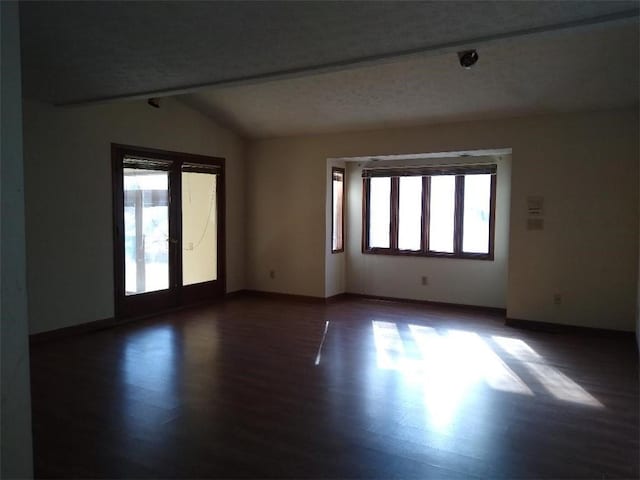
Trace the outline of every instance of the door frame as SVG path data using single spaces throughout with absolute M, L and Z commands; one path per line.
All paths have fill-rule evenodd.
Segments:
M 114 288 L 115 319 L 134 317 L 160 312 L 179 307 L 191 305 L 224 296 L 226 291 L 225 169 L 225 158 L 208 156 L 143 147 L 111 143 L 112 169 L 113 231 Z M 123 159 L 127 156 L 170 161 L 169 174 L 169 237 L 176 241 L 169 243 L 169 289 L 126 296 L 125 291 L 124 199 L 123 178 Z M 181 173 L 183 164 L 196 164 L 219 167 L 216 189 L 217 231 L 217 280 L 186 286 L 182 286 L 182 248 Z

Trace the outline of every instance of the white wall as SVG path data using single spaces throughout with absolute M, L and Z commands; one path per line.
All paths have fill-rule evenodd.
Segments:
M 0 280 L 1 300 L 0 307 L 1 365 L 0 478 L 30 478 L 33 474 L 29 364 L 25 250 L 25 226 L 22 133 L 20 43 L 18 2 L 0 2 L 0 15 L 1 76 L 0 171 L 1 220 L 0 224 L 1 270 Z
M 31 101 L 24 101 L 24 131 L 27 232 L 27 261 L 31 334 L 110 317 L 114 315 L 113 270 L 111 162 L 111 142 L 199 154 L 226 157 L 226 224 L 227 290 L 232 291 L 244 288 L 244 197 L 244 153 L 241 139 L 180 102 L 172 99 L 163 99 L 160 109 L 152 108 L 143 101 L 82 107 L 58 108 Z
M 348 234 L 348 222 L 346 218 L 348 206 L 348 188 L 347 186 L 348 178 L 345 178 L 345 197 L 343 197 L 345 218 L 343 235 L 344 245 L 344 252 L 332 253 L 332 213 L 333 209 L 332 186 L 332 167 L 346 168 L 346 162 L 340 160 L 328 159 L 327 162 L 325 204 L 326 213 L 325 217 L 326 221 L 325 258 L 325 289 L 324 296 L 329 297 L 337 295 L 346 292 L 347 276 L 346 265 Z
M 637 293 L 638 247 L 638 110 L 623 110 L 540 116 L 327 135 L 271 139 L 253 142 L 248 154 L 248 256 L 247 281 L 250 288 L 321 297 L 326 295 L 326 159 L 331 158 L 506 148 L 513 148 L 512 169 L 507 310 L 510 317 L 522 319 L 626 330 L 634 330 Z M 545 231 L 526 231 L 526 198 L 530 195 L 542 195 L 545 200 Z M 563 303 L 559 306 L 553 304 L 553 293 L 562 293 Z M 280 274 L 273 281 L 267 276 L 270 267 Z
M 325 216 L 326 160 L 328 156 L 310 155 L 309 146 L 305 138 L 295 138 L 250 143 L 247 158 L 247 288 L 273 292 L 323 297 L 325 289 L 325 268 L 326 220 Z M 275 270 L 275 278 L 270 278 L 269 271 Z
M 495 250 L 494 261 L 424 257 L 409 257 L 363 254 L 361 246 L 362 218 L 362 168 L 360 164 L 349 162 L 348 205 L 347 292 L 391 297 L 506 308 L 507 296 L 507 267 L 509 235 L 511 160 L 509 155 L 499 158 L 475 157 L 474 162 L 496 163 L 497 167 Z M 443 164 L 465 163 L 458 159 L 433 159 L 419 163 Z M 428 276 L 428 286 L 421 285 L 421 276 Z

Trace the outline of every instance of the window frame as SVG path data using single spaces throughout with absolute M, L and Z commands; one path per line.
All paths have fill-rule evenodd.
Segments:
M 463 240 L 464 200 L 464 175 L 479 174 L 478 166 L 474 166 L 426 167 L 419 169 L 417 173 L 411 168 L 389 169 L 388 174 L 381 170 L 371 170 L 379 174 L 365 176 L 363 172 L 362 185 L 362 254 L 369 254 L 463 259 L 484 260 L 493 261 L 495 256 L 495 216 L 497 185 L 497 165 L 493 164 L 479 167 L 491 170 L 489 232 L 489 253 L 474 253 L 462 251 Z M 431 176 L 452 175 L 456 175 L 455 184 L 454 234 L 454 253 L 432 251 L 429 250 L 430 192 Z M 421 244 L 419 250 L 403 250 L 398 248 L 399 202 L 399 177 L 410 176 L 421 176 L 422 184 Z M 383 177 L 391 179 L 390 206 L 391 210 L 390 227 L 390 248 L 369 247 L 369 227 L 370 181 L 371 177 Z
M 331 249 L 331 254 L 344 253 L 345 237 L 345 198 L 346 190 L 345 186 L 346 180 L 346 169 L 342 167 L 332 167 L 331 172 Z M 340 248 L 336 249 L 333 248 L 333 240 L 335 232 L 334 230 L 335 220 L 334 216 L 335 214 L 333 202 L 335 193 L 334 184 L 334 173 L 338 173 L 342 175 L 342 193 L 341 214 L 342 242 Z

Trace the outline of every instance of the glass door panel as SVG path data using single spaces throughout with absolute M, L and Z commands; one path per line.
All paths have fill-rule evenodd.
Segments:
M 224 158 L 211 157 L 112 144 L 114 225 L 114 285 L 116 318 L 135 317 L 219 298 L 225 294 L 224 229 Z
M 125 294 L 127 296 L 168 289 L 170 284 L 169 279 L 169 172 L 136 168 L 123 168 L 124 211 Z
M 218 275 L 217 254 L 218 250 L 217 199 L 217 174 L 183 171 L 181 175 L 182 199 L 182 282 L 184 286 L 217 280 Z

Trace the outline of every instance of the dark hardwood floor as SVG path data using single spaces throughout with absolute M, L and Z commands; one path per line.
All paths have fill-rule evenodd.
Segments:
M 328 305 L 248 297 L 32 346 L 31 353 L 35 471 L 38 477 L 176 477 L 469 478 L 637 478 L 639 473 L 638 354 L 631 338 L 539 333 L 505 327 L 501 317 L 462 309 L 351 299 Z

